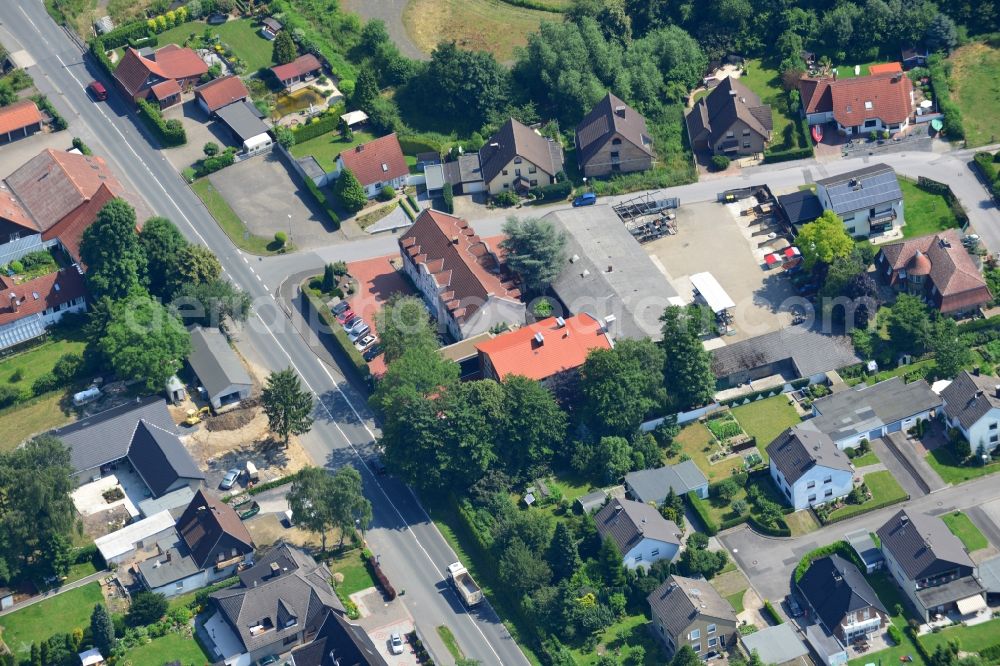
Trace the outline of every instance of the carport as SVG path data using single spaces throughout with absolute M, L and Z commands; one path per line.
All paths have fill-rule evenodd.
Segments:
M 218 109 L 216 115 L 219 121 L 228 128 L 231 134 L 247 154 L 254 154 L 269 150 L 273 144 L 267 125 L 261 119 L 255 106 L 245 101 L 238 101 Z

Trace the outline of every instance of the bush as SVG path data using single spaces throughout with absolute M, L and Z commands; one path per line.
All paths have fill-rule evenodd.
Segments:
M 74 137 L 72 141 L 73 147 L 78 150 L 84 155 L 92 155 L 92 152 L 86 144 L 78 137 Z
M 851 562 L 861 570 L 865 570 L 865 566 L 849 543 L 845 541 L 839 541 L 826 545 L 811 551 L 802 557 L 794 572 L 794 581 L 798 583 L 813 561 L 831 555 L 835 554 Z
M 700 522 L 703 524 L 705 533 L 712 537 L 718 533 L 718 526 L 716 525 L 702 499 L 693 491 L 686 493 L 685 498 L 689 505 L 699 518 Z
M 14 404 L 18 401 L 20 395 L 18 391 L 12 387 L 3 385 L 0 385 L 0 409 L 5 408 Z
M 295 143 L 301 143 L 311 139 L 336 130 L 340 120 L 338 115 L 328 114 L 319 118 L 318 121 L 306 123 L 298 126 L 293 131 Z
M 159 620 L 165 615 L 168 608 L 168 603 L 164 595 L 147 591 L 141 591 L 133 596 L 130 609 L 125 620 L 133 627 L 149 625 Z
M 974 157 L 974 162 L 979 169 L 983 177 L 991 184 L 997 180 L 998 174 L 997 169 L 994 165 L 994 156 L 987 152 L 977 152 Z
M 286 233 L 282 231 L 279 231 L 274 234 L 274 238 L 275 242 L 279 244 L 279 246 L 284 247 L 286 244 L 288 239 Z
M 499 206 L 505 208 L 517 205 L 519 201 L 517 194 L 511 191 L 504 191 L 494 196 L 493 199 L 494 203 Z
M 723 171 L 727 169 L 730 164 L 730 160 L 728 157 L 721 155 L 714 155 L 711 159 L 711 164 L 713 171 Z
M 211 141 L 204 143 L 203 149 L 203 153 L 208 157 L 212 157 L 218 154 L 220 149 L 217 143 Z
M 775 625 L 779 625 L 784 623 L 783 619 L 774 607 L 769 600 L 764 600 L 764 610 L 766 611 L 766 615 L 773 621 Z
M 569 180 L 540 187 L 530 189 L 530 195 L 537 200 L 545 201 L 564 200 L 569 197 L 573 190 L 573 185 Z
M 54 374 L 50 372 L 42 375 L 36 379 L 32 385 L 32 392 L 35 396 L 39 396 L 59 388 L 61 383 Z
M 64 384 L 69 384 L 79 375 L 84 366 L 84 360 L 82 354 L 72 353 L 68 353 L 59 358 L 53 368 L 53 376 L 60 382 Z
M 895 625 L 890 623 L 887 629 L 889 636 L 893 642 L 897 645 L 902 644 L 903 640 L 903 632 Z
M 390 201 L 396 197 L 396 193 L 393 187 L 386 185 L 381 188 L 379 192 L 378 199 L 381 201 Z
M 65 130 L 68 126 L 67 122 L 55 108 L 45 95 L 36 95 L 30 98 L 36 103 L 39 108 L 51 117 L 51 125 L 53 130 L 58 131 Z
M 210 174 L 232 165 L 235 161 L 236 150 L 233 148 L 228 148 L 223 153 L 201 160 L 196 168 L 195 173 L 197 177 L 202 177 Z
M 165 120 L 159 108 L 144 100 L 138 100 L 137 103 L 139 115 L 164 146 L 172 147 L 185 144 L 187 140 L 186 133 L 180 121 L 176 119 Z

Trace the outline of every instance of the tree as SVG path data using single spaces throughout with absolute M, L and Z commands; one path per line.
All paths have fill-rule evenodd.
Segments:
M 263 410 L 267 416 L 270 430 L 281 437 L 286 449 L 291 434 L 300 435 L 310 431 L 313 421 L 312 413 L 314 405 L 313 396 L 302 388 L 299 378 L 291 367 L 287 369 L 271 373 L 262 392 L 261 399 Z
M 556 526 L 546 557 L 548 563 L 556 582 L 569 578 L 574 575 L 581 565 L 581 561 L 576 542 L 565 521 L 559 521 Z
M 146 591 L 140 591 L 132 597 L 132 602 L 126 620 L 132 626 L 136 627 L 149 625 L 161 619 L 166 613 L 169 605 L 166 598 L 163 594 Z
M 321 536 L 321 551 L 326 552 L 326 539 L 328 532 L 337 524 L 333 514 L 337 509 L 334 504 L 334 486 L 333 477 L 325 470 L 315 467 L 305 467 L 296 474 L 287 494 L 287 500 L 296 524 L 309 531 L 317 533 Z
M 650 340 L 637 340 L 621 339 L 613 349 L 591 351 L 580 370 L 581 413 L 597 435 L 632 436 L 645 416 L 664 403 L 663 376 L 664 358 L 662 349 Z
M 115 634 L 113 622 L 104 603 L 99 603 L 95 605 L 91 615 L 90 623 L 90 627 L 94 644 L 102 653 L 110 655 L 115 641 Z
M 216 142 L 209 141 L 204 144 L 203 148 L 203 152 L 207 157 L 211 157 L 217 155 L 219 151 L 219 146 Z
M 621 478 L 633 469 L 633 459 L 631 447 L 625 437 L 607 436 L 601 438 L 597 445 L 595 460 L 595 471 L 600 475 L 602 482 L 615 483 L 620 482 Z
M 958 32 L 955 22 L 947 15 L 943 13 L 938 13 L 927 28 L 925 39 L 925 43 L 928 49 L 933 52 L 938 51 L 942 51 L 949 53 L 958 45 Z
M 111 303 L 107 324 L 99 345 L 111 366 L 119 376 L 142 380 L 149 391 L 162 391 L 168 378 L 180 370 L 183 360 L 190 352 L 190 335 L 177 316 L 143 291 L 139 290 L 122 299 Z
M 121 199 L 113 199 L 99 211 L 94 222 L 84 231 L 80 247 L 81 257 L 88 268 L 86 275 L 88 288 L 95 297 L 108 296 L 113 299 L 121 299 L 135 289 L 145 286 L 147 279 L 147 259 L 137 233 L 135 211 L 127 202 Z
M 333 522 L 334 526 L 339 527 L 341 532 L 341 546 L 343 545 L 344 535 L 357 526 L 362 530 L 366 529 L 372 520 L 372 508 L 370 502 L 364 497 L 361 476 L 355 468 L 348 466 L 343 466 L 332 475 L 331 494 L 331 501 Z
M 525 292 L 532 296 L 541 294 L 562 270 L 565 263 L 565 253 L 566 237 L 565 233 L 558 231 L 550 221 L 533 218 L 518 219 L 511 216 L 504 225 L 503 232 L 506 237 L 501 243 L 501 247 L 506 253 L 505 261 L 510 268 L 520 276 Z
M 608 587 L 621 587 L 625 585 L 626 580 L 622 557 L 620 550 L 614 540 L 609 537 L 603 540 L 598 556 L 598 561 L 602 575 Z
M 273 128 L 278 143 L 287 150 L 294 146 L 296 138 L 294 132 L 289 127 L 282 125 L 278 125 Z
M 669 662 L 669 666 L 701 666 L 703 663 L 698 654 L 694 652 L 693 648 L 689 645 L 684 645 L 677 651 Z
M 530 550 L 528 546 L 519 538 L 514 537 L 504 549 L 498 560 L 497 571 L 500 578 L 518 597 L 548 584 L 551 578 L 551 572 L 547 563 Z
M 530 478 L 547 468 L 552 458 L 554 449 L 559 447 L 566 437 L 566 416 L 551 393 L 537 381 L 513 374 L 503 380 L 503 420 L 496 424 L 499 434 L 498 453 L 507 474 L 514 478 Z
M 376 316 L 376 325 L 387 363 L 391 363 L 409 349 L 435 350 L 440 346 L 437 335 L 424 302 L 418 297 L 398 293 L 392 295 Z
M 723 155 L 714 155 L 711 159 L 712 170 L 718 172 L 726 170 L 730 164 L 730 159 Z
M 366 204 L 368 200 L 367 193 L 353 172 L 349 169 L 344 168 L 335 182 L 333 189 L 334 196 L 340 205 L 350 212 L 354 213 L 362 209 Z
M 359 110 L 368 111 L 372 108 L 375 101 L 380 95 L 380 91 L 379 86 L 374 74 L 369 67 L 362 67 L 355 82 L 355 88 L 350 100 L 352 106 Z
M 321 286 L 322 291 L 327 294 L 331 293 L 336 286 L 337 280 L 332 263 L 329 263 L 324 266 L 324 271 Z
M 297 49 L 290 30 L 281 30 L 274 39 L 273 46 L 272 59 L 276 64 L 281 65 L 290 63 L 296 59 L 297 55 Z
M 936 367 L 939 376 L 949 378 L 954 377 L 965 367 L 971 364 L 973 360 L 973 355 L 968 340 L 958 334 L 957 325 L 954 320 L 949 317 L 942 317 L 934 324 L 930 345 L 935 357 Z
M 726 479 L 717 486 L 717 492 L 718 496 L 728 503 L 734 498 L 739 491 L 739 487 L 733 479 Z
M 0 106 L 7 106 L 17 101 L 17 93 L 13 89 L 13 88 L 8 81 L 0 81 Z
M 668 306 L 661 317 L 663 337 L 662 345 L 665 360 L 663 374 L 667 392 L 673 404 L 682 409 L 705 404 L 711 400 L 715 391 L 715 379 L 711 366 L 711 357 L 700 341 L 700 324 L 696 316 L 692 316 L 693 311 L 679 306 Z
M 728 561 L 728 557 L 725 551 L 710 551 L 705 549 L 689 548 L 684 550 L 678 562 L 678 568 L 683 575 L 688 576 L 700 575 L 707 579 L 711 579 L 725 567 Z
M 794 243 L 801 249 L 804 264 L 807 269 L 811 269 L 819 262 L 829 265 L 838 257 L 847 257 L 854 247 L 854 242 L 846 231 L 842 219 L 831 211 L 827 210 L 816 220 L 801 227 Z
M 218 327 L 227 317 L 239 322 L 245 322 L 250 314 L 252 302 L 248 294 L 225 279 L 218 279 L 209 282 L 196 284 L 184 284 L 179 290 L 171 303 L 171 310 L 187 324 L 198 324 L 204 326 Z
M 931 327 L 928 309 L 919 297 L 908 294 L 900 294 L 891 308 L 887 320 L 887 331 L 894 351 L 898 354 L 920 354 L 924 352 L 930 339 Z
M 175 225 L 168 219 L 161 217 L 153 217 L 146 222 L 138 238 L 146 255 L 149 290 L 153 295 L 166 299 L 169 295 L 167 285 L 178 264 L 179 254 L 189 245 Z
M 171 294 L 188 284 L 203 284 L 217 280 L 221 274 L 221 265 L 214 253 L 205 246 L 190 244 L 180 250 L 176 258 L 176 263 L 173 274 L 168 277 L 168 289 Z

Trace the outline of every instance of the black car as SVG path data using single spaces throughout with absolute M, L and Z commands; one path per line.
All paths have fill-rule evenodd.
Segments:
M 364 352 L 363 357 L 366 362 L 370 362 L 379 356 L 384 352 L 383 348 L 379 345 L 375 345 Z
M 792 617 L 799 617 L 803 615 L 803 611 L 801 607 L 793 595 L 788 595 L 786 598 L 786 602 L 789 612 Z

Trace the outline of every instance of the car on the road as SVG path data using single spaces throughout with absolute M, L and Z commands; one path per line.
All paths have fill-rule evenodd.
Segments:
M 95 80 L 88 84 L 87 89 L 91 96 L 98 101 L 103 101 L 107 99 L 108 95 L 106 88 L 101 82 Z
M 786 598 L 786 604 L 788 608 L 789 614 L 793 617 L 799 617 L 803 615 L 803 611 L 800 605 L 797 601 L 793 595 L 789 594 Z
M 360 338 L 355 341 L 355 346 L 358 350 L 362 352 L 376 342 L 377 338 L 373 335 L 369 333 Z
M 404 650 L 404 644 L 400 634 L 397 632 L 393 632 L 390 637 L 389 641 L 389 645 L 391 653 L 397 655 L 403 654 Z
M 356 342 L 362 338 L 370 335 L 371 331 L 370 327 L 362 321 L 362 325 L 353 329 L 348 332 L 348 337 L 352 342 Z
M 349 308 L 336 314 L 337 321 L 342 324 L 343 324 L 354 318 L 358 316 Z
M 382 354 L 384 350 L 381 345 L 375 345 L 364 352 L 363 357 L 366 362 L 370 362 Z
M 233 468 L 228 470 L 219 487 L 224 490 L 228 490 L 232 488 L 240 477 L 242 470 L 238 468 Z
M 587 192 L 575 198 L 572 203 L 573 207 L 587 206 L 596 204 L 597 196 L 594 192 Z
M 371 466 L 374 471 L 379 475 L 383 475 L 387 473 L 387 468 L 380 455 L 375 455 L 371 460 Z
M 331 310 L 334 315 L 339 315 L 351 309 L 349 303 L 346 301 L 340 301 L 332 306 Z

